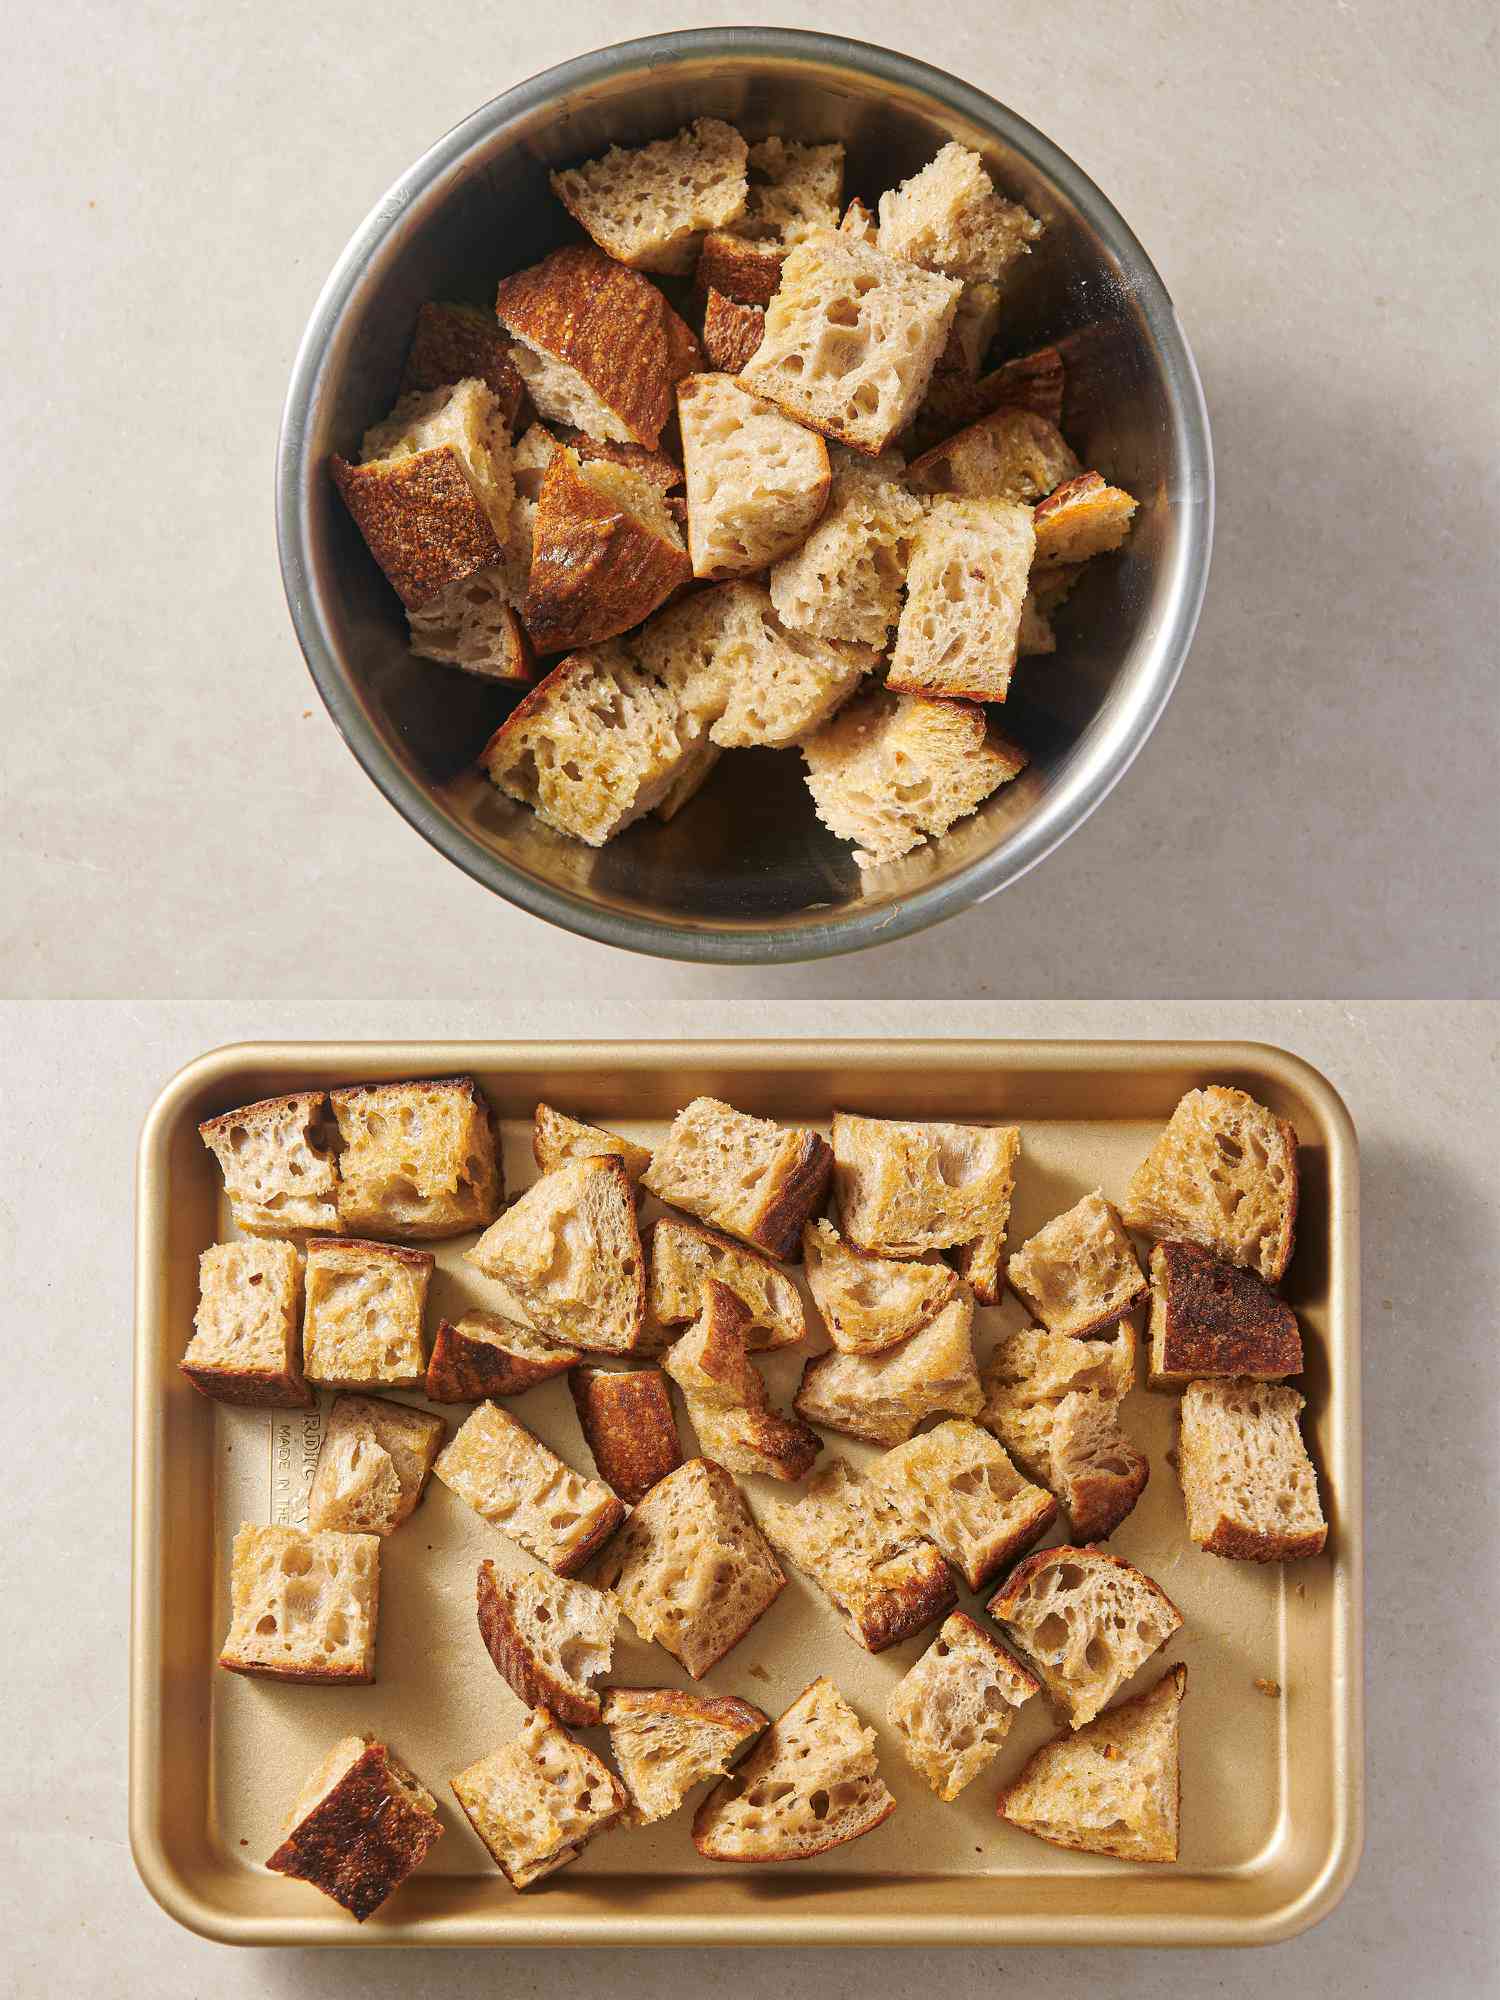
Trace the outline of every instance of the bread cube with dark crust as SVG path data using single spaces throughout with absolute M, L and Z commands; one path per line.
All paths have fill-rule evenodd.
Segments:
M 419 1866 L 444 1832 L 434 1798 L 385 1744 L 368 1735 L 351 1735 L 337 1742 L 294 1801 L 282 1841 L 266 1863 L 270 1870 L 311 1884 L 362 1922 L 377 1911 Z
M 600 1477 L 629 1505 L 636 1505 L 652 1487 L 682 1464 L 682 1453 L 665 1378 L 655 1367 L 616 1371 L 595 1367 L 577 1367 L 570 1374 L 570 1385 L 580 1423 Z
M 399 386 L 399 396 L 434 390 L 472 377 L 482 380 L 494 395 L 504 424 L 513 429 L 525 395 L 524 384 L 510 356 L 510 342 L 492 311 L 464 304 L 427 302 L 418 309 L 413 336 Z
M 1152 1252 L 1148 1379 L 1152 1387 L 1182 1387 L 1199 1378 L 1226 1377 L 1271 1381 L 1303 1372 L 1303 1350 L 1297 1314 L 1254 1272 L 1222 1261 L 1198 1244 L 1172 1241 L 1157 1244 Z
M 786 1417 L 771 1407 L 765 1383 L 747 1353 L 745 1335 L 751 1314 L 730 1289 L 711 1278 L 704 1281 L 701 1311 L 696 1321 L 665 1355 L 663 1366 L 681 1390 L 688 1416 L 703 1450 L 732 1472 L 795 1481 L 806 1475 L 822 1445 L 816 1433 L 798 1419 Z
M 427 1369 L 425 1394 L 436 1402 L 473 1402 L 513 1396 L 569 1370 L 580 1358 L 577 1350 L 551 1342 L 526 1325 L 475 1307 L 459 1316 L 458 1321 L 440 1321 Z
M 620 1607 L 609 1594 L 544 1570 L 502 1575 L 487 1558 L 480 1564 L 477 1580 L 477 1613 L 480 1632 L 495 1667 L 527 1707 L 548 1709 L 561 1723 L 596 1724 L 601 1716 L 601 1697 L 588 1683 L 609 1671 Z
M 731 376 L 738 375 L 752 357 L 763 338 L 765 315 L 763 306 L 742 303 L 727 297 L 716 289 L 710 288 L 705 306 L 702 337 L 705 357 L 713 368 Z

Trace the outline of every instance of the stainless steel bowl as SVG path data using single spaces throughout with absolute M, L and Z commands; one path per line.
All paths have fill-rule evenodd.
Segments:
M 431 843 L 480 882 L 536 915 L 614 946 L 723 964 L 780 962 L 842 952 L 913 932 L 1000 890 L 1037 863 L 1101 803 L 1160 717 L 1189 647 L 1207 578 L 1212 524 L 1212 459 L 1205 407 L 1189 348 L 1162 282 L 1122 218 L 1075 164 L 1023 119 L 964 83 L 903 55 L 836 37 L 774 29 L 713 29 L 648 37 L 583 56 L 527 81 L 476 111 L 408 170 L 356 232 L 319 297 L 293 369 L 279 444 L 276 515 L 283 576 L 295 628 L 321 695 L 354 754 L 388 799 Z M 669 825 L 644 822 L 598 853 L 554 835 L 475 772 L 472 760 L 513 699 L 487 683 L 412 658 L 400 609 L 345 514 L 325 467 L 390 406 L 418 304 L 431 297 L 490 301 L 499 276 L 535 261 L 564 236 L 564 214 L 547 189 L 547 167 L 667 133 L 700 114 L 729 118 L 752 138 L 771 132 L 846 143 L 849 189 L 869 199 L 917 169 L 949 138 L 981 151 L 999 184 L 1049 225 L 1014 294 L 1000 352 L 1055 338 L 1069 359 L 1068 433 L 1086 464 L 1120 481 L 1143 503 L 1125 551 L 1092 565 L 1060 616 L 1058 654 L 1021 664 L 1003 725 L 1032 755 L 1027 772 L 936 844 L 861 876 L 846 847 L 817 824 L 795 753 L 737 752 L 725 757 L 703 793 Z

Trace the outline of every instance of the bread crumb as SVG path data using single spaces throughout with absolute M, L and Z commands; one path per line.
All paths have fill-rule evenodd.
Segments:
M 1281 1684 L 1277 1680 L 1261 1677 L 1256 1677 L 1253 1684 L 1259 1692 L 1272 1699 L 1280 1699 L 1282 1692 Z
M 1104 1746 L 1103 1754 L 1106 1759 L 1111 1761 L 1119 1759 L 1121 1752 L 1119 1746 L 1114 1743 L 1109 1743 Z
M 762 1666 L 754 1663 L 749 1669 L 751 1676 L 768 1683 L 771 1679 L 770 1673 Z

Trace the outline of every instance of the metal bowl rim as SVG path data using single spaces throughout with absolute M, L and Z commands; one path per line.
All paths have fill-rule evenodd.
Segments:
M 1213 532 L 1214 474 L 1207 409 L 1194 359 L 1165 285 L 1123 217 L 1076 163 L 1033 125 L 981 91 L 914 57 L 856 40 L 804 30 L 729 27 L 680 31 L 619 42 L 546 69 L 485 103 L 445 134 L 398 179 L 355 230 L 321 290 L 296 354 L 282 416 L 276 463 L 276 532 L 281 571 L 292 622 L 318 692 L 346 743 L 373 783 L 422 837 L 472 878 L 530 914 L 597 942 L 655 956 L 705 963 L 776 964 L 833 956 L 916 933 L 996 894 L 1036 866 L 1087 819 L 1128 770 L 1164 711 L 1190 647 L 1206 588 Z M 1069 198 L 1125 275 L 1160 355 L 1174 432 L 1172 448 L 1190 498 L 1170 580 L 1168 601 L 1124 721 L 1080 754 L 1037 812 L 1003 842 L 945 881 L 879 907 L 792 926 L 750 926 L 717 930 L 606 909 L 587 897 L 532 878 L 448 819 L 394 757 L 354 696 L 334 649 L 309 553 L 309 487 L 305 468 L 307 426 L 329 342 L 370 260 L 414 200 L 511 121 L 565 94 L 632 68 L 650 69 L 684 58 L 729 57 L 831 62 L 912 89 L 993 132 L 1030 161 Z

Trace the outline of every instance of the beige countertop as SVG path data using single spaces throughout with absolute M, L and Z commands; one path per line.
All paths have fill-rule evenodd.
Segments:
M 531 1008 L 514 1000 L 482 1004 L 10 1004 L 0 1009 L 0 1153 L 9 1168 L 0 1208 L 14 1366 L 6 1533 L 0 1539 L 0 1598 L 6 1613 L 7 1807 L 0 1832 L 0 1932 L 8 1945 L 0 1992 L 51 2000 L 276 1995 L 535 1994 L 559 1989 L 597 2000 L 639 1993 L 689 2000 L 710 1985 L 736 2000 L 768 1990 L 838 2000 L 904 1990 L 918 1971 L 907 1954 L 440 1954 L 239 1952 L 199 1941 L 160 1914 L 135 1877 L 124 1834 L 132 1149 L 148 1103 L 179 1064 L 222 1042 L 247 1038 L 524 1036 L 537 1026 Z M 1070 1999 L 1098 1984 L 1119 2000 L 1264 1994 L 1475 1996 L 1492 1991 L 1500 1939 L 1492 1886 L 1500 1845 L 1491 1604 L 1500 1569 L 1493 1491 L 1500 1227 L 1493 1198 L 1493 1135 L 1500 1112 L 1500 1007 L 1491 1005 L 1173 1004 L 927 1005 L 771 1003 L 754 1011 L 757 1034 L 1250 1037 L 1286 1045 L 1325 1071 L 1347 1101 L 1361 1137 L 1367 1514 L 1368 1836 L 1364 1864 L 1344 1904 L 1306 1937 L 1262 1953 L 944 1952 L 939 1975 L 956 2000 L 979 2000 L 1000 1985 Z M 743 1033 L 743 1008 L 621 1003 L 608 1013 L 566 998 L 549 1010 L 550 1035 L 683 1037 Z
M 1485 0 L 1437 0 L 1418 15 L 1387 0 L 1188 7 L 1175 0 L 998 10 L 967 0 L 918 12 L 880 0 L 835 24 L 961 74 L 1037 122 L 1092 174 L 1136 229 L 1176 298 L 1206 382 L 1221 500 L 1213 577 L 1197 646 L 1161 727 L 1104 809 L 1025 882 L 941 932 L 824 966 L 730 973 L 614 957 L 608 979 L 620 995 L 1262 994 L 1485 995 L 1497 991 L 1496 494 L 1493 231 L 1495 18 Z M 486 97 L 571 54 L 640 32 L 744 17 L 818 26 L 808 8 L 633 4 L 372 9 L 362 0 L 127 8 L 62 0 L 31 10 L 0 74 L 8 185 L 0 236 L 8 316 L 3 411 L 8 794 L 3 991 L 81 996 L 363 992 L 375 965 L 384 990 L 407 996 L 501 982 L 537 997 L 598 975 L 600 952 L 494 900 L 429 849 L 376 795 L 328 722 L 296 650 L 276 573 L 271 500 L 276 425 L 292 354 L 325 272 L 378 195 L 429 143 Z

